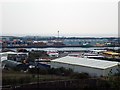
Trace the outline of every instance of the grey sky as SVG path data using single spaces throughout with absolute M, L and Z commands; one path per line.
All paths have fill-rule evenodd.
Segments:
M 51 1 L 51 2 L 46 0 L 46 1 L 41 0 L 38 2 L 18 2 L 2 3 L 1 9 L 2 21 L 1 23 L 2 35 L 38 35 L 47 36 L 45 35 L 53 36 L 57 36 L 57 32 L 59 29 L 60 33 L 60 36 L 107 36 L 117 36 L 118 34 L 118 3 L 116 2 L 86 2 L 70 0 L 66 1 Z

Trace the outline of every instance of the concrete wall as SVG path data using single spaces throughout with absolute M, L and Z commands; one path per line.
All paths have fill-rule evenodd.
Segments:
M 113 66 L 115 67 L 108 68 L 104 70 L 104 76 L 115 75 L 113 74 L 118 73 L 118 69 L 117 71 L 118 67 L 119 66 Z
M 112 74 L 116 73 L 116 69 L 119 68 L 117 66 L 110 68 L 103 70 L 105 69 L 100 69 L 96 68 L 88 67 L 78 65 L 74 65 L 63 63 L 55 62 L 51 61 L 51 67 L 56 68 L 65 67 L 63 68 L 69 69 L 69 68 L 73 69 L 74 72 L 79 72 L 79 73 L 83 72 L 87 73 L 91 76 L 99 76 L 97 77 L 102 76 L 108 76 L 111 69 L 112 69 Z

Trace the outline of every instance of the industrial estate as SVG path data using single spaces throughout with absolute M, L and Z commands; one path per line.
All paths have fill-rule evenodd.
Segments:
M 2 48 L 1 47 L 0 54 L 1 63 L 2 75 L 2 89 L 5 90 L 21 90 L 28 89 L 30 90 L 35 89 L 39 89 L 48 88 L 56 90 L 65 89 L 70 89 L 83 90 L 87 89 L 106 90 L 118 90 L 120 83 L 120 47 L 119 49 L 120 44 L 119 41 L 120 39 L 115 37 L 101 38 L 97 38 L 89 37 L 85 38 L 75 37 L 49 37 L 27 36 L 23 37 L 7 36 L 1 36 L 0 44 Z

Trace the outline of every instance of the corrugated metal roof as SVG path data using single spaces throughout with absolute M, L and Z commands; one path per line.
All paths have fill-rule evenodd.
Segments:
M 67 57 L 58 58 L 50 61 L 55 62 L 57 62 L 70 64 L 83 66 L 96 68 L 103 69 L 109 68 L 114 66 L 118 65 L 118 62 L 108 61 L 95 59 L 83 58 L 76 57 L 66 56 Z

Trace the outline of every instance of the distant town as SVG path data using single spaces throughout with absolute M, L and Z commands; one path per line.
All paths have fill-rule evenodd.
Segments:
M 42 47 L 119 47 L 120 45 L 120 38 L 114 37 L 99 38 L 93 37 L 58 37 L 60 36 L 56 37 L 49 37 L 45 36 L 47 37 L 37 36 L 25 36 L 21 37 L 11 36 L 1 36 L 0 39 L 0 45 L 4 48 L 21 48 L 19 47 L 27 48 Z

